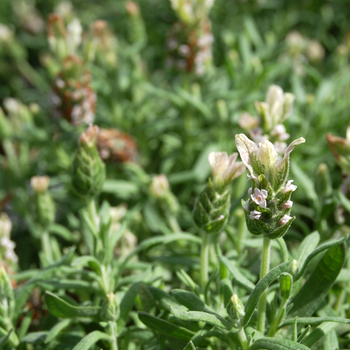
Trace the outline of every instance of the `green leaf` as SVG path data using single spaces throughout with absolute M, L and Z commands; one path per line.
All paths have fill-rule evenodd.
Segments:
M 57 317 L 63 318 L 84 317 L 88 317 L 97 315 L 100 311 L 100 307 L 76 306 L 70 304 L 56 295 L 50 292 L 45 292 L 45 302 L 47 306 L 50 313 Z
M 252 292 L 255 287 L 255 285 L 242 274 L 230 260 L 225 257 L 221 255 L 218 256 L 220 260 L 232 274 L 233 278 L 241 287 L 245 288 L 248 292 Z
M 103 185 L 102 192 L 104 193 L 108 193 L 113 194 L 120 198 L 124 199 L 128 199 L 133 196 L 139 192 L 139 188 L 133 183 L 128 181 L 122 180 L 106 179 Z
M 292 260 L 281 264 L 274 268 L 265 276 L 261 279 L 255 287 L 250 296 L 245 307 L 246 314 L 244 318 L 242 326 L 246 326 L 249 322 L 254 312 L 256 306 L 261 296 L 271 283 L 275 281 L 278 277 L 290 267 Z
M 335 330 L 333 330 L 326 334 L 324 342 L 324 350 L 333 350 L 341 348 L 339 346 L 338 338 L 336 333 Z
M 338 317 L 298 317 L 297 321 L 298 325 L 310 325 L 315 326 L 313 325 L 318 325 L 324 322 L 330 322 L 346 324 L 350 324 L 350 319 L 349 319 Z M 289 325 L 293 325 L 295 319 L 293 318 L 294 319 L 289 319 L 284 321 L 278 328 L 282 328 Z
M 341 244 L 347 240 L 345 239 L 349 238 L 346 236 L 336 241 L 329 242 L 324 244 L 320 246 L 309 254 L 305 260 L 305 261 L 302 267 L 299 271 L 298 275 L 296 276 L 294 280 L 296 281 L 303 276 L 304 273 L 307 267 L 313 258 L 317 255 L 323 251 L 333 247 Z
M 134 305 L 135 301 L 136 298 L 139 293 L 139 285 L 141 285 L 137 282 L 132 285 L 131 286 L 125 294 L 120 303 L 120 316 L 118 322 L 118 329 L 120 332 L 126 323 L 130 312 Z
M 102 332 L 98 331 L 93 331 L 84 337 L 72 350 L 87 350 L 91 348 L 94 344 L 100 340 L 111 340 L 111 337 L 108 335 Z
M 304 345 L 291 340 L 286 339 L 270 338 L 261 338 L 256 341 L 250 346 L 249 350 L 258 350 L 262 349 L 273 350 L 309 350 L 309 348 L 308 347 Z
M 190 341 L 183 350 L 196 350 L 196 348 L 193 343 L 194 342 Z
M 314 344 L 324 336 L 333 330 L 338 326 L 338 324 L 331 322 L 326 322 L 324 323 L 323 323 L 317 327 L 307 336 L 303 342 L 303 344 L 310 347 Z
M 41 344 L 44 340 L 46 337 L 48 333 L 47 331 L 41 331 L 37 332 L 33 332 L 29 333 L 21 339 L 21 342 L 25 343 L 34 344 Z
M 206 305 L 198 296 L 193 293 L 183 290 L 179 289 L 175 289 L 171 291 L 171 292 L 175 299 L 177 301 L 182 305 L 189 309 L 190 310 L 207 312 L 212 313 L 216 313 Z
M 13 331 L 13 329 L 11 329 L 8 333 L 8 334 L 0 338 L 0 349 L 1 349 L 5 346 L 8 341 L 10 336 Z
M 173 324 L 169 322 L 156 317 L 144 312 L 139 312 L 138 314 L 141 322 L 143 322 L 146 326 L 154 331 L 170 336 L 174 338 L 183 340 L 187 341 L 191 340 L 195 333 L 187 329 Z
M 296 255 L 296 259 L 298 262 L 299 267 L 301 267 L 304 265 L 305 261 L 309 255 L 317 247 L 320 240 L 320 236 L 318 232 L 316 231 L 315 231 L 305 237 L 301 243 L 299 247 Z
M 346 256 L 346 248 L 344 242 L 340 245 L 337 245 L 328 250 L 326 254 L 321 259 L 301 289 L 292 300 L 293 306 L 290 312 L 292 315 L 311 316 L 322 302 L 328 293 L 336 279 L 344 264 Z
M 91 256 L 82 256 L 73 260 L 73 261 L 71 265 L 74 267 L 79 267 L 87 265 L 97 273 L 101 276 L 102 274 L 101 269 L 101 265 L 100 263 L 95 257 Z
M 172 306 L 171 308 L 170 306 L 170 312 L 177 318 L 181 320 L 188 321 L 194 321 L 205 322 L 217 327 L 230 329 L 231 328 L 231 324 L 222 317 L 220 315 L 197 311 L 188 311 L 183 307 L 176 307 Z
M 179 305 L 174 299 L 174 298 L 164 291 L 158 288 L 152 287 L 153 286 L 148 286 L 149 291 L 151 292 L 155 299 L 159 302 L 161 307 L 165 310 L 169 311 L 169 307 L 171 306 L 178 307 Z
M 54 325 L 50 331 L 49 331 L 45 340 L 45 344 L 48 344 L 58 336 L 62 331 L 64 329 L 69 326 L 72 321 L 70 319 L 66 319 L 66 320 L 61 321 Z

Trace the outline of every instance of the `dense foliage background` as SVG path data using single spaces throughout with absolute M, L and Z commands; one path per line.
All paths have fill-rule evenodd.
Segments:
M 238 124 L 243 111 L 256 116 L 254 101 L 263 101 L 270 85 L 277 85 L 296 96 L 292 114 L 284 124 L 292 140 L 303 136 L 307 141 L 292 154 L 290 177 L 299 188 L 293 196 L 293 214 L 298 218 L 284 238 L 291 252 L 295 251 L 302 240 L 317 229 L 322 241 L 348 233 L 348 212 L 350 207 L 343 179 L 347 174 L 342 172 L 327 143 L 327 132 L 344 138 L 350 117 L 350 5 L 345 1 L 305 0 L 301 1 L 273 0 L 260 1 L 216 0 L 209 14 L 214 39 L 212 49 L 213 60 L 201 75 L 169 64 L 173 54 L 169 48 L 169 41 L 184 33 L 174 31 L 174 25 L 179 19 L 168 0 L 139 0 L 136 14 L 121 0 L 59 2 L 55 0 L 1 0 L 0 8 L 0 104 L 4 111 L 0 121 L 0 210 L 8 214 L 13 224 L 11 238 L 16 244 L 15 252 L 19 259 L 8 271 L 20 273 L 14 279 L 20 284 L 32 275 L 25 272 L 46 267 L 40 258 L 40 232 L 33 213 L 33 191 L 30 186 L 30 178 L 41 174 L 50 176 L 50 193 L 56 205 L 55 222 L 50 229 L 54 253 L 58 260 L 69 246 L 76 246 L 78 255 L 86 254 L 87 248 L 83 241 L 79 214 L 86 203 L 75 195 L 71 183 L 71 165 L 80 134 L 86 129 L 86 124 L 72 125 L 55 110 L 52 97 L 57 75 L 63 64 L 49 47 L 46 25 L 50 13 L 59 13 L 66 24 L 75 18 L 79 18 L 87 41 L 92 23 L 98 20 L 107 21 L 111 46 L 97 46 L 95 57 L 84 66 L 91 72 L 91 88 L 96 94 L 97 99 L 94 123 L 104 129 L 118 129 L 117 134 L 106 134 L 109 142 L 118 136 L 120 142 L 111 146 L 116 156 L 106 161 L 107 177 L 97 203 L 120 208 L 114 220 L 118 226 L 121 220 L 127 224 L 128 238 L 119 245 L 114 257 L 120 259 L 146 239 L 158 235 L 166 236 L 181 231 L 197 234 L 192 218 L 193 207 L 211 172 L 207 158 L 210 151 L 236 152 L 234 135 L 246 131 Z M 140 272 L 127 272 L 138 280 L 148 271 L 142 282 L 159 286 L 167 285 L 166 290 L 182 286 L 176 271 L 182 268 L 196 276 L 198 252 L 193 246 L 179 243 L 166 249 L 140 250 L 134 268 Z M 236 245 L 238 232 L 244 230 L 240 202 L 246 195 L 248 184 L 244 174 L 232 186 L 231 218 L 221 242 L 223 251 L 231 253 Z M 166 174 L 178 209 L 169 212 L 150 189 L 153 175 Z M 259 245 L 245 232 L 248 250 L 243 266 L 248 277 L 258 274 Z M 50 316 L 42 302 L 38 302 L 38 319 L 31 323 L 30 331 L 48 331 L 55 323 L 54 316 Z M 82 291 L 76 286 L 67 294 L 78 302 L 89 300 L 89 291 Z M 152 299 L 147 295 L 139 298 L 133 310 L 148 310 L 153 308 Z M 38 283 L 38 299 L 45 290 L 56 291 L 54 284 Z M 333 298 L 337 297 L 347 283 L 342 281 L 333 287 Z M 237 248 L 231 256 L 243 261 L 242 252 Z M 141 323 L 134 314 L 128 322 L 133 325 Z M 349 347 L 348 335 L 343 335 L 342 347 Z M 121 290 L 133 281 L 125 280 L 117 287 Z M 152 349 L 135 340 L 135 348 Z M 342 316 L 349 316 L 346 299 Z M 325 180 L 324 172 L 330 173 L 330 182 Z M 145 299 L 152 305 L 145 307 Z

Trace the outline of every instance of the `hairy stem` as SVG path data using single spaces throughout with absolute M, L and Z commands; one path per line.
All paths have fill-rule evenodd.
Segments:
M 116 322 L 112 321 L 110 321 L 109 324 L 109 334 L 111 337 L 110 346 L 111 350 L 118 350 L 117 333 L 117 326 Z
M 44 254 L 50 265 L 53 261 L 53 257 L 52 250 L 50 242 L 50 238 L 49 234 L 46 230 L 42 232 L 41 239 L 41 243 Z
M 208 281 L 209 258 L 209 250 L 210 236 L 207 232 L 203 232 L 203 236 L 201 252 L 201 280 L 202 290 L 204 291 L 206 285 Z
M 264 238 L 263 243 L 263 247 L 261 265 L 260 276 L 260 280 L 269 272 L 270 266 L 270 254 L 271 242 L 269 238 L 265 237 Z M 258 307 L 258 331 L 263 334 L 264 334 L 265 328 L 265 321 L 266 317 L 265 313 L 266 309 L 266 305 L 267 291 L 265 291 L 262 295 L 259 302 Z
M 248 341 L 243 327 L 238 331 L 238 333 L 237 334 L 241 344 L 241 346 L 243 350 L 247 350 L 249 347 Z

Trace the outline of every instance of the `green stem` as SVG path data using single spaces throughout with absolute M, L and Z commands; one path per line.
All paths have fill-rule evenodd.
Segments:
M 260 280 L 269 272 L 270 266 L 270 254 L 271 242 L 269 238 L 265 237 L 264 238 L 263 243 L 263 247 L 261 265 L 260 276 Z M 265 321 L 266 317 L 265 313 L 266 309 L 266 305 L 267 291 L 265 291 L 262 295 L 259 302 L 258 307 L 258 331 L 263 334 L 264 334 L 265 328 Z
M 283 313 L 285 308 L 288 301 L 287 299 L 283 299 L 282 303 L 281 304 L 277 315 L 275 319 L 274 320 L 269 332 L 269 337 L 274 337 L 277 331 L 277 326 L 278 328 L 281 318 L 281 317 Z
M 176 218 L 173 214 L 169 214 L 165 215 L 167 216 L 168 223 L 171 229 L 174 233 L 181 232 L 182 232 L 182 230 Z
M 50 265 L 53 261 L 53 257 L 52 250 L 50 242 L 50 237 L 48 232 L 46 231 L 44 231 L 41 236 L 41 243 L 44 254 Z
M 94 226 L 95 231 L 97 232 L 97 214 L 95 202 L 93 198 L 88 200 L 88 210 L 90 217 L 91 220 Z
M 203 237 L 201 251 L 201 279 L 202 291 L 204 292 L 206 284 L 207 284 L 208 280 L 209 259 L 210 236 L 207 232 L 203 232 Z
M 113 350 L 118 350 L 117 333 L 117 326 L 116 322 L 110 321 L 109 324 L 109 334 L 111 337 L 110 348 Z
M 243 327 L 238 331 L 238 333 L 237 334 L 241 344 L 241 346 L 243 350 L 247 350 L 249 347 L 248 341 Z
M 283 238 L 284 237 L 281 237 L 277 239 L 277 241 L 279 245 L 281 252 L 283 262 L 287 262 L 289 254 L 288 253 L 288 249 L 286 244 Z

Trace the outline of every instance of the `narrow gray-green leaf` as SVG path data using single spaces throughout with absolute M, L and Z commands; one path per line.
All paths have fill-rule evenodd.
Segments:
M 175 299 L 177 301 L 182 305 L 186 307 L 190 310 L 196 311 L 200 311 L 212 313 L 215 312 L 207 306 L 198 296 L 193 293 L 183 290 L 179 289 L 175 289 L 171 291 L 171 292 Z
M 336 333 L 335 330 L 333 330 L 326 334 L 324 342 L 324 350 L 335 350 L 340 348 L 339 345 L 338 338 Z
M 198 311 L 188 311 L 183 307 L 170 307 L 170 312 L 177 318 L 186 321 L 198 321 L 205 322 L 217 327 L 224 328 L 229 328 L 230 326 L 229 322 L 224 319 L 224 318 L 220 316 Z
M 303 276 L 304 273 L 307 267 L 313 258 L 320 253 L 335 246 L 342 244 L 347 238 L 347 236 L 345 236 L 338 240 L 326 243 L 320 246 L 311 252 L 307 257 L 303 265 L 299 271 L 298 275 L 295 277 L 294 281 L 296 281 Z
M 225 257 L 221 255 L 219 257 L 221 261 L 231 273 L 233 277 L 233 278 L 239 285 L 247 290 L 247 291 L 252 292 L 255 287 L 255 285 L 242 274 L 230 260 Z
M 307 336 L 303 342 L 303 344 L 310 347 L 327 334 L 338 326 L 338 324 L 331 322 L 326 322 L 324 323 L 323 323 L 317 327 Z
M 350 319 L 343 318 L 339 317 L 301 317 L 297 319 L 298 325 L 310 325 L 315 326 L 313 325 L 318 325 L 324 322 L 330 322 L 346 324 L 350 324 Z M 282 328 L 289 325 L 293 325 L 294 321 L 294 317 L 293 319 L 289 319 L 284 321 L 278 328 Z
M 120 306 L 120 316 L 118 322 L 118 330 L 121 331 L 127 321 L 129 313 L 133 307 L 135 302 L 135 300 L 139 292 L 139 283 L 137 282 L 132 285 L 125 294 L 121 301 Z
M 95 257 L 91 256 L 82 256 L 73 260 L 72 264 L 70 264 L 74 267 L 78 267 L 88 265 L 96 272 L 100 275 L 102 274 L 101 271 L 101 265 L 100 263 Z
M 318 245 L 320 240 L 320 236 L 318 232 L 316 231 L 315 231 L 305 237 L 301 243 L 299 247 L 296 255 L 296 259 L 298 262 L 299 268 L 303 266 L 307 257 L 308 257 L 311 253 Z
M 245 311 L 246 313 L 243 322 L 243 326 L 246 326 L 249 322 L 254 312 L 256 306 L 261 296 L 271 283 L 275 281 L 278 277 L 290 267 L 292 261 L 288 261 L 279 265 L 274 268 L 265 276 L 261 279 L 255 287 L 250 296 L 245 307 Z
M 48 344 L 58 336 L 62 331 L 64 329 L 69 326 L 72 321 L 70 319 L 66 319 L 64 320 L 59 322 L 50 329 L 52 330 L 49 331 L 45 340 L 45 344 Z
M 249 350 L 258 350 L 262 349 L 273 350 L 308 350 L 310 349 L 306 346 L 302 344 L 287 339 L 269 338 L 261 338 L 256 341 L 250 346 Z
M 301 289 L 292 300 L 293 306 L 290 312 L 291 315 L 310 316 L 314 313 L 320 304 L 325 298 L 335 281 L 345 262 L 346 252 L 345 244 L 343 242 L 341 245 L 337 245 L 328 250 L 326 254 L 321 259 Z
M 100 311 L 100 307 L 76 306 L 70 304 L 61 298 L 54 294 L 46 291 L 45 298 L 45 302 L 48 308 L 50 313 L 57 317 L 63 318 L 84 317 L 88 317 L 97 315 Z
M 156 317 L 144 312 L 139 312 L 139 319 L 149 328 L 157 332 L 170 336 L 174 338 L 183 340 L 190 341 L 195 334 L 195 333 L 187 329 L 173 324 L 169 322 Z
M 194 342 L 190 341 L 183 350 L 196 350 L 196 348 L 193 343 Z
M 111 337 L 105 333 L 98 331 L 93 331 L 84 337 L 72 350 L 87 350 L 91 348 L 94 344 L 100 340 L 111 340 Z

